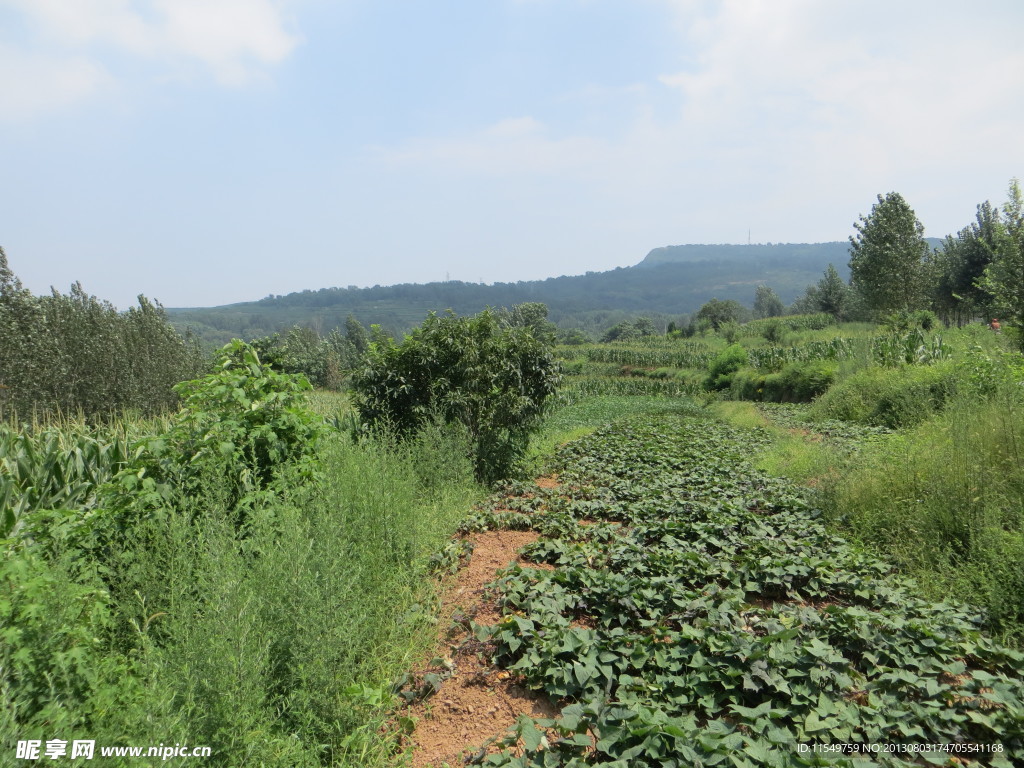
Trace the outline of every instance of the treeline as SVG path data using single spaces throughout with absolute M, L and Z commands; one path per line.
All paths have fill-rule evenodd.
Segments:
M 719 260 L 702 260 L 637 266 L 543 280 L 488 285 L 456 281 L 361 288 L 328 288 L 265 298 L 259 301 L 205 309 L 169 309 L 169 314 L 176 326 L 193 328 L 207 346 L 221 346 L 232 338 L 254 339 L 282 332 L 296 325 L 326 333 L 335 328 L 343 328 L 350 314 L 366 325 L 379 324 L 391 335 L 398 335 L 420 325 L 429 312 L 450 309 L 461 315 L 474 314 L 486 308 L 541 302 L 550 307 L 550 320 L 563 330 L 578 329 L 595 341 L 612 326 L 641 314 L 651 317 L 663 332 L 665 324 L 684 314 L 692 313 L 711 298 L 749 302 L 750 283 L 769 283 L 785 302 L 792 302 L 835 256 L 835 249 L 820 243 L 813 246 L 792 246 L 796 252 L 773 248 L 766 251 L 755 246 L 735 247 L 740 254 Z
M 334 328 L 326 337 L 311 328 L 295 326 L 283 334 L 277 333 L 253 340 L 251 344 L 263 362 L 284 373 L 302 373 L 316 387 L 338 390 L 345 385 L 351 372 L 357 368 L 364 358 L 369 348 L 371 336 L 355 317 L 350 315 L 346 320 L 344 333 Z M 375 339 L 383 338 L 384 332 L 376 326 L 371 330 Z
M 182 380 L 194 378 L 203 370 L 204 360 L 196 340 L 173 330 L 162 307 L 140 295 L 138 306 L 121 313 L 112 305 L 87 294 L 77 282 L 66 296 L 54 290 L 49 296 L 36 296 L 23 286 L 11 270 L 5 253 L 0 247 L 0 416 L 26 418 L 35 413 L 81 414 L 91 421 L 128 410 L 146 414 L 162 412 L 178 401 L 172 387 Z
M 1018 335 L 1024 324 L 1024 198 L 1017 178 L 1010 181 L 1007 201 L 998 208 L 987 201 L 978 205 L 974 222 L 944 239 L 938 248 L 932 248 L 923 236 L 924 227 L 904 198 L 895 192 L 879 196 L 871 211 L 854 225 L 857 233 L 850 238 L 850 280 L 847 285 L 833 270 L 816 285 L 810 287 L 796 303 L 798 311 L 826 311 L 841 319 L 885 319 L 931 312 L 948 325 L 961 325 L 979 319 L 1002 318 Z

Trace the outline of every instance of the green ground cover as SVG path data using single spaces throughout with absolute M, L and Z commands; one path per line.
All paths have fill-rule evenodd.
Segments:
M 555 566 L 554 570 L 513 566 L 496 582 L 505 618 L 496 628 L 478 627 L 479 636 L 493 643 L 496 660 L 560 704 L 561 716 L 551 721 L 520 720 L 503 753 L 477 759 L 490 766 L 877 765 L 948 764 L 951 753 L 912 752 L 924 744 L 957 744 L 964 758 L 986 765 L 1014 765 L 1024 758 L 1024 703 L 1021 698 L 1024 656 L 983 637 L 970 610 L 919 598 L 915 585 L 893 575 L 889 565 L 833 536 L 799 487 L 756 471 L 746 459 L 770 439 L 764 431 L 729 428 L 695 407 L 689 415 L 665 414 L 624 421 L 564 446 L 556 464 L 561 487 L 500 505 L 522 510 L 495 523 L 535 527 L 544 537 L 527 551 L 531 561 Z M 811 744 L 883 744 L 893 751 L 850 755 L 811 750 Z M 475 528 L 488 525 L 486 514 L 472 522 Z

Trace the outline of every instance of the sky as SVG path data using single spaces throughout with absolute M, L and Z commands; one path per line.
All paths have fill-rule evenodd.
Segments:
M 87 292 L 127 309 L 140 293 L 169 307 L 214 306 L 309 289 L 446 280 L 510 282 L 606 270 L 637 263 L 654 247 L 691 243 L 810 242 L 846 240 L 880 195 L 897 190 L 915 210 L 928 236 L 943 237 L 971 223 L 979 202 L 1004 202 L 1011 177 L 1024 177 L 1024 4 L 1016 0 L 317 0 L 0 0 L 0 242 L 16 275 L 37 294 L 81 281 Z

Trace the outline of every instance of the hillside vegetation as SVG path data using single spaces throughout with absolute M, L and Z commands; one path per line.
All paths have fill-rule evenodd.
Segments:
M 259 301 L 205 309 L 168 309 L 171 318 L 179 328 L 190 328 L 205 342 L 218 347 L 234 337 L 248 339 L 270 335 L 296 325 L 316 328 L 325 335 L 333 328 L 343 328 L 350 313 L 365 325 L 380 324 L 396 335 L 419 325 L 429 312 L 450 309 L 461 315 L 474 314 L 488 307 L 508 307 L 528 301 L 547 304 L 551 320 L 562 329 L 579 328 L 596 337 L 616 323 L 639 314 L 658 317 L 662 328 L 670 321 L 696 311 L 711 298 L 752 303 L 757 284 L 771 284 L 786 303 L 791 302 L 833 262 L 845 275 L 847 257 L 844 243 L 759 246 L 677 246 L 653 251 L 637 266 L 544 280 L 486 285 L 455 281 L 417 285 L 409 284 L 363 288 L 327 288 L 265 298 Z

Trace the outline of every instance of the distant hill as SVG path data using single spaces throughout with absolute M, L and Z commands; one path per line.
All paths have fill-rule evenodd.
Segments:
M 750 307 L 758 284 L 767 284 L 788 304 L 802 294 L 808 284 L 818 282 L 830 262 L 847 278 L 848 242 L 831 242 L 812 244 L 725 245 L 684 245 L 655 248 L 638 265 L 606 271 L 512 283 L 478 284 L 455 281 L 360 288 L 326 288 L 264 298 L 258 301 L 202 309 L 167 309 L 177 327 L 190 327 L 206 344 L 224 344 L 233 337 L 252 339 L 297 325 L 312 327 L 324 333 L 342 325 L 350 313 L 365 325 L 378 323 L 394 334 L 404 332 L 421 323 L 428 312 L 451 309 L 460 314 L 473 314 L 488 306 L 497 307 L 526 302 L 543 302 L 548 306 L 550 319 L 562 328 L 581 328 L 595 334 L 622 320 L 646 314 L 659 323 L 690 314 L 712 298 L 736 300 Z
M 841 242 L 833 242 L 810 244 L 753 244 L 749 245 L 731 244 L 697 244 L 666 246 L 653 249 L 637 266 L 657 266 L 663 264 L 684 262 L 738 260 L 808 258 L 815 260 L 826 258 L 839 269 L 841 265 L 845 266 L 849 258 L 849 241 Z

